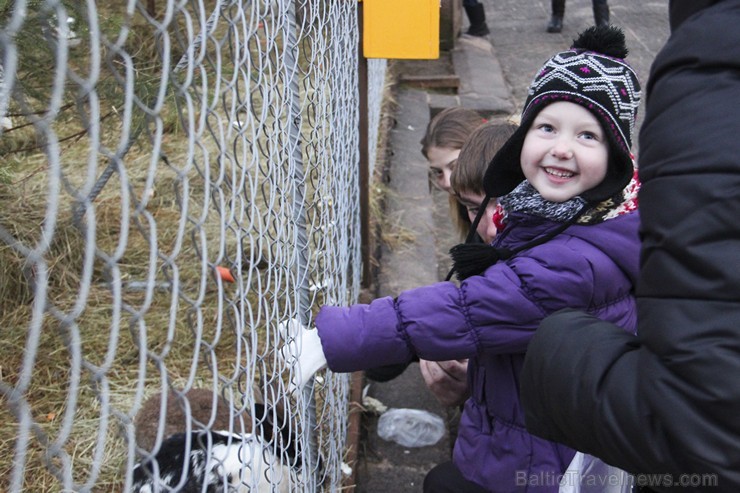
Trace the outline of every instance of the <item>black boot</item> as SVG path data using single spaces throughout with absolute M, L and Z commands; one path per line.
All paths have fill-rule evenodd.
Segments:
M 548 33 L 558 33 L 562 31 L 563 21 L 565 6 L 565 0 L 552 0 L 551 4 L 552 12 L 552 16 L 550 21 L 546 29 Z
M 478 4 L 471 6 L 465 6 L 466 13 L 470 22 L 470 26 L 467 32 L 469 35 L 482 37 L 488 35 L 490 32 L 486 23 L 486 19 L 484 7 L 482 4 Z
M 594 2 L 593 5 L 593 10 L 595 25 L 598 26 L 609 26 L 609 9 L 608 5 L 606 1 L 598 3 Z

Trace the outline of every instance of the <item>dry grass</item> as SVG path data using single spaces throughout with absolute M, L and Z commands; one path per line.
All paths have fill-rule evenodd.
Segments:
M 47 239 L 50 197 L 57 198 L 56 224 L 40 265 L 28 261 L 27 253 L 0 241 L 0 380 L 11 389 L 26 381 L 23 394 L 37 428 L 25 453 L 24 491 L 63 492 L 62 484 L 51 471 L 69 467 L 76 483 L 94 482 L 93 491 L 107 492 L 119 490 L 127 457 L 126 429 L 135 411 L 137 386 L 143 384 L 148 394 L 161 388 L 163 379 L 176 385 L 212 386 L 215 374 L 221 377 L 221 388 L 244 389 L 245 344 L 265 362 L 259 371 L 271 372 L 265 321 L 284 312 L 285 284 L 276 251 L 262 251 L 259 245 L 243 245 L 257 250 L 255 264 L 243 266 L 243 293 L 230 284 L 221 289 L 209 267 L 216 252 L 225 251 L 224 263 L 234 261 L 241 231 L 223 231 L 212 207 L 205 217 L 200 217 L 204 202 L 212 198 L 205 177 L 215 181 L 218 166 L 204 167 L 221 152 L 207 134 L 191 155 L 174 106 L 157 115 L 163 132 L 162 150 L 171 166 L 159 161 L 151 171 L 152 147 L 144 133 L 124 156 L 128 184 L 115 173 L 88 211 L 86 225 L 95 224 L 95 257 L 91 276 L 82 276 L 85 255 L 92 246 L 86 241 L 84 230 L 74 224 L 73 213 L 78 204 L 73 192 L 84 184 L 89 163 L 97 163 L 97 177 L 110 162 L 105 149 L 117 149 L 123 133 L 121 108 L 123 97 L 111 72 L 100 80 L 102 146 L 92 151 L 82 111 L 67 103 L 51 125 L 59 140 L 59 172 L 65 177 L 61 193 L 50 193 L 49 155 L 32 123 L 37 117 L 16 104 L 13 130 L 0 135 L 0 221 L 0 227 L 30 249 Z M 20 418 L 7 396 L 0 398 L 0 491 L 8 488 Z M 148 31 L 134 31 L 125 48 L 140 61 L 137 94 L 145 102 L 157 80 L 155 43 L 145 38 Z M 229 315 L 229 303 L 244 303 L 255 313 L 249 327 L 236 327 Z M 251 218 L 262 235 L 274 234 L 274 215 L 264 203 L 255 206 L 261 217 Z M 44 109 L 48 101 L 36 98 L 44 81 L 40 80 L 27 87 L 26 110 Z M 247 163 L 220 163 L 228 172 L 255 160 L 253 145 L 231 152 L 246 157 Z M 263 197 L 279 194 L 268 184 L 268 171 L 258 171 L 256 189 L 265 191 Z M 125 287 L 146 281 L 150 271 L 161 288 L 149 292 Z M 48 268 L 46 300 L 38 299 L 37 281 L 44 281 L 38 265 Z M 34 303 L 45 303 L 54 308 L 39 321 L 34 321 Z M 24 358 L 29 348 L 37 348 L 36 363 L 24 369 Z M 118 11 L 100 13 L 113 26 L 123 21 Z M 61 453 L 49 457 L 50 444 L 58 441 Z M 191 221 L 181 222 L 186 196 Z M 145 123 L 143 112 L 133 114 L 134 125 Z M 29 340 L 31 327 L 39 327 L 37 340 Z M 64 97 L 74 100 L 77 91 L 71 86 Z M 272 272 L 257 269 L 261 259 Z M 84 60 L 79 59 L 77 68 L 84 74 Z M 120 200 L 127 195 L 133 201 L 127 205 Z M 146 349 L 147 359 L 141 364 L 142 348 Z M 146 187 L 153 175 L 155 187 Z M 262 200 L 259 193 L 249 200 Z M 97 478 L 90 475 L 99 466 Z
M 214 59 L 206 59 L 203 73 L 197 70 L 190 94 L 199 105 L 201 83 L 226 85 L 240 71 L 253 71 L 248 94 L 227 90 L 191 149 L 186 128 L 188 116 L 198 122 L 199 108 L 188 108 L 170 92 L 161 112 L 150 116 L 161 80 L 160 46 L 139 10 L 134 15 L 122 51 L 132 56 L 136 76 L 133 90 L 139 100 L 130 114 L 125 113 L 126 92 L 121 83 L 127 61 L 121 55 L 107 57 L 93 94 L 68 79 L 59 109 L 48 122 L 41 120 L 48 109 L 55 57 L 37 31 L 43 19 L 31 8 L 25 31 L 18 34 L 17 45 L 23 96 L 11 104 L 13 128 L 0 136 L 0 228 L 19 244 L 0 243 L 0 492 L 8 489 L 20 424 L 26 416 L 4 392 L 15 387 L 21 395 L 34 426 L 26 452 L 22 491 L 65 492 L 62 477 L 93 485 L 92 492 L 119 491 L 130 454 L 127 436 L 139 401 L 162 388 L 164 382 L 176 387 L 209 387 L 243 396 L 252 380 L 267 378 L 277 387 L 286 377 L 277 373 L 274 350 L 279 341 L 266 327 L 290 312 L 296 287 L 289 261 L 295 245 L 285 242 L 285 215 L 292 213 L 282 184 L 291 181 L 285 168 L 287 143 L 279 138 L 289 123 L 285 113 L 274 109 L 285 101 L 268 100 L 282 91 L 283 73 L 277 73 L 269 95 L 254 80 L 267 77 L 282 53 L 280 35 L 267 44 L 263 34 L 247 41 L 254 66 L 229 66 L 227 52 L 217 74 Z M 306 188 L 309 221 L 327 220 L 322 198 L 315 198 L 319 180 L 339 180 L 318 165 L 333 150 L 323 148 L 322 120 L 329 116 L 315 111 L 302 118 L 303 157 L 308 177 Z M 96 197 L 81 224 L 74 220 L 80 191 L 100 176 L 127 139 L 124 122 L 131 122 L 130 134 L 137 137 L 121 159 L 126 179 L 115 172 Z M 87 33 L 74 9 L 85 3 L 62 1 L 79 21 L 75 28 L 83 40 L 68 65 L 78 76 L 89 73 Z M 110 44 L 116 41 L 119 27 L 126 24 L 120 3 L 98 4 Z M 220 284 L 211 268 L 214 263 L 242 266 L 236 284 Z M 240 137 L 224 116 L 232 111 L 252 121 Z M 320 100 L 327 87 L 302 85 L 302 97 Z M 314 61 L 310 44 L 301 43 L 303 75 Z M 175 64 L 184 51 L 173 29 L 171 60 Z M 313 309 L 326 300 L 324 291 L 311 293 Z M 319 419 L 324 435 L 331 436 L 331 420 Z M 91 273 L 84 275 L 86 257 L 93 252 Z M 315 243 L 327 241 L 316 222 Z M 85 228 L 95 226 L 94 244 L 88 241 Z M 28 350 L 36 348 L 35 360 L 25 367 Z M 91 118 L 101 134 L 94 138 L 89 132 Z M 29 250 L 38 247 L 41 258 L 29 260 Z M 47 305 L 42 317 L 34 318 L 40 303 Z M 0 20 L 10 4 L 0 1 Z M 308 259 L 318 272 L 322 259 Z M 155 159 L 156 142 L 165 159 Z M 91 112 L 95 102 L 101 105 L 97 116 Z M 326 405 L 319 391 L 318 410 Z M 222 228 L 227 215 L 233 214 L 228 227 Z M 60 191 L 54 188 L 56 176 L 60 178 Z M 219 131 L 232 132 L 222 140 Z
M 378 239 L 392 251 L 415 242 L 415 233 L 400 224 L 399 218 L 385 213 L 386 204 L 389 198 L 393 198 L 393 194 L 397 194 L 387 184 L 387 175 L 390 162 L 390 147 L 389 138 L 391 129 L 395 123 L 394 116 L 398 104 L 393 93 L 393 89 L 398 82 L 393 63 L 389 63 L 383 92 L 380 127 L 378 132 L 377 159 L 375 166 L 375 175 L 370 191 L 370 211 L 371 229 L 376 232 Z
M 103 260 L 121 243 L 121 202 L 115 195 L 116 186 L 112 186 L 96 200 L 96 247 L 104 254 L 97 257 L 91 278 L 81 277 L 84 253 L 90 246 L 71 220 L 72 201 L 60 206 L 57 228 L 44 258 L 48 271 L 46 300 L 60 313 L 72 314 L 76 303 L 83 303 L 82 311 L 69 324 L 47 313 L 43 318 L 38 340 L 27 340 L 31 321 L 38 272 L 28 266 L 25 256 L 5 245 L 0 251 L 0 301 L 3 336 L 0 340 L 1 380 L 13 388 L 23 376 L 30 382 L 24 394 L 34 421 L 50 441 L 60 440 L 73 466 L 75 482 L 85 482 L 95 460 L 96 439 L 101 426 L 101 394 L 110 397 L 113 405 L 122 415 L 131 417 L 136 386 L 142 379 L 147 387 L 160 388 L 162 379 L 177 381 L 189 377 L 201 385 L 212 383 L 213 374 L 234 375 L 245 354 L 236 354 L 237 328 L 227 325 L 221 333 L 216 333 L 219 299 L 234 294 L 220 293 L 213 278 L 207 279 L 205 289 L 200 285 L 202 261 L 195 243 L 186 240 L 173 260 L 178 267 L 179 290 L 154 290 L 149 298 L 142 290 L 124 290 L 118 300 L 110 289 L 111 265 Z M 30 204 L 44 203 L 45 175 L 28 178 L 21 194 L 2 198 L 0 223 L 27 246 L 37 244 L 45 210 Z M 95 491 L 114 491 L 126 459 L 126 444 L 121 429 L 127 419 L 110 420 L 105 430 L 104 459 Z M 148 232 L 133 229 L 126 239 L 122 257 L 114 265 L 123 287 L 129 282 L 144 281 L 150 266 Z M 160 192 L 147 209 L 157 227 L 158 253 L 171 254 L 178 241 L 178 221 L 182 214 L 172 193 Z M 34 439 L 26 454 L 26 491 L 60 491 L 60 482 L 49 473 L 48 463 L 61 466 L 60 458 L 46 458 L 47 447 Z M 11 466 L 18 418 L 9 414 L 8 402 L 0 404 L 0 468 Z M 143 371 L 139 367 L 138 323 L 140 319 L 147 339 L 141 342 L 151 356 Z M 27 349 L 36 346 L 38 363 L 21 372 Z M 156 283 L 170 283 L 165 264 L 156 262 Z M 258 306 L 257 292 L 245 296 L 245 302 Z M 77 357 L 83 357 L 87 368 L 76 371 Z M 219 368 L 208 369 L 205 360 L 218 361 Z M 71 383 L 79 373 L 81 380 L 76 390 Z M 218 238 L 216 231 L 204 232 L 206 238 Z M 0 478 L 8 478 L 9 471 L 0 469 Z M 198 202 L 198 191 L 192 191 L 191 200 Z M 135 163 L 138 157 L 132 153 L 129 163 Z M 173 302 L 180 308 L 172 315 Z M 120 329 L 114 338 L 110 328 Z M 82 289 L 90 289 L 83 299 Z M 71 398 L 78 399 L 72 407 Z

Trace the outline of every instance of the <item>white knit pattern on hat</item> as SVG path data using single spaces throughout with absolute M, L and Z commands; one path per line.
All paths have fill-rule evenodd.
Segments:
M 546 62 L 530 86 L 523 114 L 526 115 L 530 108 L 538 107 L 547 100 L 572 101 L 585 106 L 594 113 L 601 116 L 608 129 L 612 131 L 617 141 L 628 153 L 634 136 L 636 116 L 640 101 L 640 89 L 637 77 L 631 66 L 622 60 L 589 51 L 569 50 L 557 54 Z

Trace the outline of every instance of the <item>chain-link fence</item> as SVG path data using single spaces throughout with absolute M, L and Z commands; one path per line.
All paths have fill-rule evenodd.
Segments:
M 348 384 L 346 375 L 322 374 L 307 392 L 291 396 L 286 389 L 294 369 L 282 355 L 287 342 L 278 325 L 292 318 L 308 325 L 320 304 L 354 302 L 360 287 L 357 1 L 321 0 L 131 0 L 127 2 L 0 0 L 0 442 L 0 490 L 14 492 L 131 491 L 135 478 L 154 484 L 149 491 L 175 491 L 188 485 L 192 491 L 334 491 L 340 489 L 345 472 Z M 376 142 L 385 66 L 383 61 L 370 61 L 370 142 Z M 222 484 L 209 490 L 197 478 Z

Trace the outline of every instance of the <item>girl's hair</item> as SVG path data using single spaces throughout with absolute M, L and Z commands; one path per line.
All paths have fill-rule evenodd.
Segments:
M 445 108 L 430 120 L 424 136 L 421 141 L 422 148 L 421 151 L 425 158 L 428 158 L 428 150 L 433 147 L 457 149 L 461 149 L 473 130 L 482 125 L 485 121 L 480 114 L 473 110 L 460 107 Z
M 516 131 L 517 126 L 508 122 L 490 122 L 478 128 L 471 133 L 462 148 L 457 160 L 457 164 L 453 170 L 450 179 L 452 189 L 458 194 L 462 192 L 484 193 L 483 178 L 490 162 L 498 151 Z
M 455 195 L 465 192 L 484 194 L 483 178 L 490 162 L 498 151 L 516 131 L 517 125 L 508 122 L 491 122 L 479 127 L 471 133 L 462 148 L 450 178 L 451 186 Z M 463 238 L 467 235 L 471 225 L 466 207 L 456 201 L 457 206 L 456 225 L 458 230 Z

